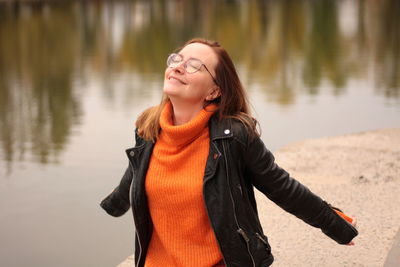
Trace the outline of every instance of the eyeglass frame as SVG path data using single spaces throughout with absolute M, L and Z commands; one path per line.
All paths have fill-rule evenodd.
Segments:
M 198 72 L 201 68 L 203 66 L 210 75 L 212 78 L 215 84 L 218 86 L 218 84 L 216 80 L 207 67 L 201 60 L 194 58 L 190 58 L 185 61 L 184 61 L 183 56 L 177 53 L 172 53 L 168 55 L 167 60 L 167 66 L 170 68 L 175 68 L 180 64 L 183 62 L 184 62 L 184 64 L 183 66 L 186 73 L 191 74 Z M 197 61 L 201 63 L 200 67 L 193 72 L 188 72 L 187 69 L 187 63 L 189 60 L 193 60 Z M 173 56 L 178 56 L 182 59 L 177 66 L 174 67 L 169 65 L 168 63 L 170 59 Z

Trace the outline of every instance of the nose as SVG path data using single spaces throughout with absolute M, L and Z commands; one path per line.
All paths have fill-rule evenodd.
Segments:
M 177 66 L 173 67 L 173 71 L 179 73 L 179 74 L 183 74 L 185 72 L 184 67 L 185 62 L 183 61 L 181 62 L 180 62 Z

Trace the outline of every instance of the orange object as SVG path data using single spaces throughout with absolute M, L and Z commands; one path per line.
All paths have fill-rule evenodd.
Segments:
M 334 211 L 340 216 L 344 219 L 351 224 L 352 224 L 353 220 L 353 219 L 345 214 L 341 211 L 336 208 L 333 208 Z
M 222 260 L 222 255 L 219 249 L 218 244 L 208 218 L 202 192 L 205 167 L 209 151 L 209 136 L 208 121 L 213 113 L 202 110 L 191 121 L 182 125 L 174 126 L 172 122 L 172 108 L 169 102 L 163 110 L 160 119 L 161 132 L 155 145 L 150 161 L 146 177 L 145 185 L 149 209 L 153 225 L 153 232 L 146 256 L 145 267 L 176 266 L 213 266 Z

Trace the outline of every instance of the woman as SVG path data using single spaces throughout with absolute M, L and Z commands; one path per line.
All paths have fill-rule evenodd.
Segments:
M 234 66 L 228 54 L 218 43 L 201 39 L 194 39 L 189 41 L 179 50 L 168 57 L 164 80 L 164 96 L 160 105 L 149 109 L 142 113 L 136 123 L 136 147 L 126 150 L 129 160 L 129 165 L 118 187 L 102 201 L 101 206 L 111 215 L 120 216 L 132 207 L 136 231 L 135 256 L 136 266 L 239 266 L 270 266 L 273 261 L 270 246 L 259 221 L 253 188 L 254 186 L 282 208 L 322 231 L 338 243 L 352 245 L 352 240 L 357 234 L 357 230 L 334 211 L 330 205 L 314 194 L 275 164 L 273 155 L 266 149 L 256 130 L 256 121 L 250 115 L 246 96 Z

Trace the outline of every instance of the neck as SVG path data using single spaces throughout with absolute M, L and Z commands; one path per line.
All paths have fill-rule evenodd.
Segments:
M 181 125 L 186 123 L 193 119 L 197 115 L 199 111 L 203 109 L 203 103 L 194 104 L 192 103 L 183 103 L 179 101 L 174 101 L 170 98 L 173 109 L 173 121 L 174 125 Z

